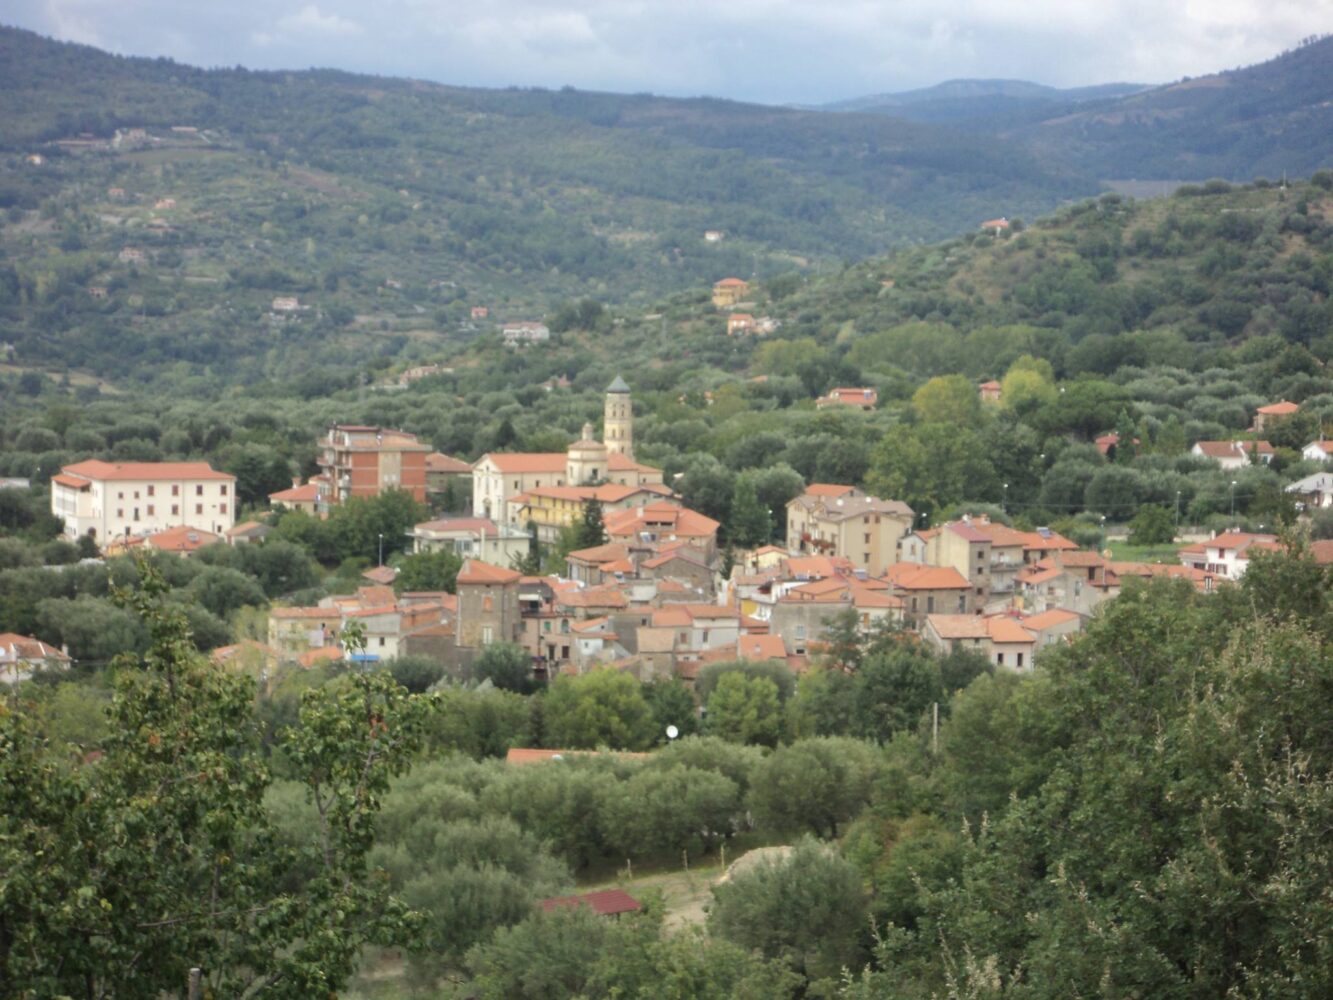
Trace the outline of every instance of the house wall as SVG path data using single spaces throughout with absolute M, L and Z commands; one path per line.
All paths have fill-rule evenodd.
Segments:
M 65 535 L 72 539 L 94 530 L 99 545 L 128 534 L 138 536 L 180 526 L 222 534 L 235 524 L 235 480 L 158 479 L 118 480 L 92 480 L 89 490 L 81 491 L 56 483 L 52 484 L 52 513 L 65 520 Z
M 462 647 L 477 648 L 494 643 L 507 642 L 520 643 L 522 629 L 518 585 L 516 581 L 511 584 L 459 584 L 457 588 L 458 606 L 457 642 Z

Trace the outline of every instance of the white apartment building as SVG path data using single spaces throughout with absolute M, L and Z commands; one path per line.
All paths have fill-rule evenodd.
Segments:
M 64 521 L 65 536 L 72 539 L 88 534 L 100 545 L 125 536 L 141 536 L 181 525 L 222 535 L 235 524 L 235 476 L 215 470 L 206 462 L 141 462 L 113 463 L 89 459 L 66 467 L 51 480 L 51 512 Z

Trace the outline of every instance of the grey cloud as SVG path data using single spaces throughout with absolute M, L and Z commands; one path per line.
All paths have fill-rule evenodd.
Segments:
M 232 0 L 225 4 L 196 4 L 170 0 L 11 0 L 7 21 L 42 32 L 127 54 L 164 55 L 198 65 L 245 65 L 257 68 L 301 68 L 314 65 L 483 86 L 536 85 L 688 95 L 701 93 L 768 102 L 813 102 L 920 86 L 955 77 L 1014 77 L 1063 86 L 1122 80 L 1157 82 L 1263 60 L 1330 24 L 1333 0 L 1212 0 L 1179 4 L 1154 0 L 735 0 L 491 0 L 485 4 L 455 0 Z

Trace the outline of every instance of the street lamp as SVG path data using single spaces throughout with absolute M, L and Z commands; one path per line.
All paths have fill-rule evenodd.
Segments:
M 384 537 L 383 533 L 378 533 L 379 553 L 379 566 L 383 566 L 384 562 L 383 555 L 383 543 Z
M 1176 491 L 1175 512 L 1175 527 L 1178 534 L 1180 519 L 1180 503 L 1182 491 L 1178 490 Z
M 1007 513 L 1007 493 L 1009 485 L 1006 481 L 1003 485 L 1003 489 L 1002 512 Z
M 1235 489 L 1238 481 L 1232 480 L 1230 483 L 1230 516 L 1234 527 L 1235 513 Z

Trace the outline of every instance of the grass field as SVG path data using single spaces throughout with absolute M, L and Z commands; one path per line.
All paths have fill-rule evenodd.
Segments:
M 1178 550 L 1186 543 L 1173 543 L 1162 545 L 1132 545 L 1125 541 L 1112 541 L 1108 543 L 1114 561 L 1124 561 L 1158 563 L 1178 563 Z

